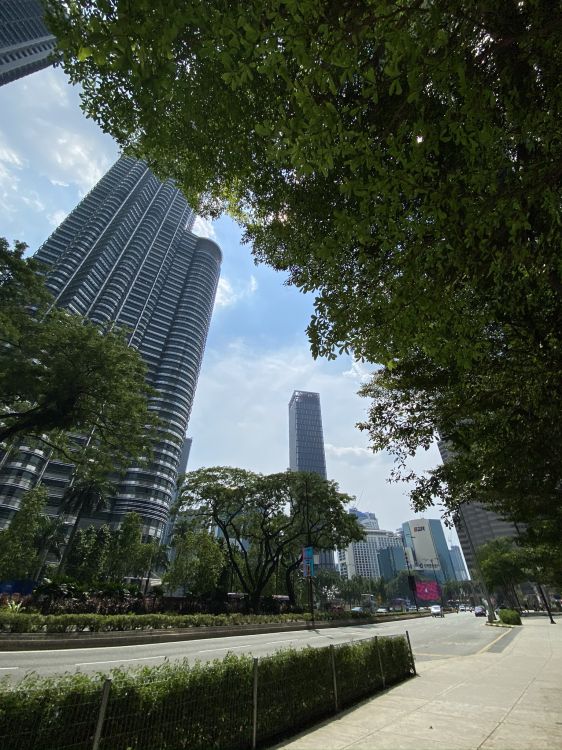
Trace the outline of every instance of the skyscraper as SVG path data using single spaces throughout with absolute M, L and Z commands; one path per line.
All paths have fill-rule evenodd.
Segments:
M 503 519 L 495 513 L 487 509 L 478 502 L 461 504 L 455 520 L 455 525 L 465 560 L 472 574 L 475 570 L 475 553 L 478 548 L 487 542 L 500 537 L 515 537 L 517 532 L 514 524 Z M 451 448 L 445 439 L 438 440 L 438 446 L 443 462 L 448 461 L 452 455 Z
M 144 519 L 144 533 L 159 537 L 163 530 L 174 495 L 181 455 L 210 322 L 222 258 L 220 248 L 212 240 L 196 237 L 190 230 L 196 215 L 171 181 L 160 182 L 141 161 L 122 157 L 52 234 L 35 256 L 48 267 L 46 281 L 57 305 L 83 315 L 100 324 L 115 323 L 130 329 L 129 344 L 139 350 L 147 366 L 147 380 L 158 392 L 149 402 L 166 428 L 154 448 L 153 463 L 148 467 L 131 467 L 119 484 L 112 504 L 111 521 L 118 522 L 126 512 L 137 511 Z M 0 513 L 7 519 L 17 507 L 22 494 L 39 480 L 47 486 L 54 511 L 70 479 L 73 467 L 60 461 L 50 460 L 47 452 L 23 447 L 7 457 L 0 475 Z M 187 445 L 183 457 L 187 461 Z
M 51 54 L 55 47 L 56 40 L 45 25 L 44 18 L 44 12 L 40 0 L 1 0 L 0 5 L 0 85 L 8 83 L 31 73 L 47 67 L 51 64 Z
M 294 391 L 289 403 L 289 443 L 290 459 L 289 466 L 291 470 L 317 473 L 325 479 L 327 478 L 321 411 L 320 398 L 318 393 L 302 391 Z
M 289 403 L 289 451 L 290 457 L 289 466 L 290 470 L 317 473 L 325 480 L 327 477 L 321 411 L 319 394 L 314 392 L 294 391 Z M 319 567 L 335 570 L 334 551 L 322 550 L 319 554 Z
M 452 564 L 455 575 L 457 581 L 464 581 L 468 580 L 468 576 L 462 555 L 460 547 L 456 546 L 451 546 L 450 551 L 449 549 Z
M 449 551 L 441 522 L 437 519 L 418 518 L 402 524 L 402 532 L 406 546 L 412 550 L 415 567 L 431 576 L 435 576 L 441 583 L 456 580 Z

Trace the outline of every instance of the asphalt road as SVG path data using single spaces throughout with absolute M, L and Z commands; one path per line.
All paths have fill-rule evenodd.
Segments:
M 179 642 L 98 648 L 5 652 L 0 652 L 0 677 L 8 676 L 17 682 L 30 672 L 46 675 L 68 672 L 105 673 L 116 667 L 132 668 L 140 666 L 155 666 L 167 660 L 171 662 L 184 659 L 189 663 L 219 659 L 229 652 L 263 656 L 288 647 L 300 648 L 308 645 L 318 647 L 382 635 L 409 632 L 414 654 L 417 661 L 468 655 L 485 650 L 494 643 L 494 650 L 501 648 L 504 637 L 512 631 L 485 626 L 485 618 L 477 618 L 471 613 L 447 614 L 444 618 L 427 618 L 359 626 L 324 629 L 317 631 L 299 631 L 196 640 Z

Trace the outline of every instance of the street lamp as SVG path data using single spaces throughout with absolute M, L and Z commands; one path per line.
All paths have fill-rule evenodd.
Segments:
M 416 609 L 419 613 L 419 608 L 416 593 L 416 585 L 415 578 L 411 570 L 406 548 L 402 532 L 399 535 L 402 543 L 404 554 L 406 564 L 408 572 L 408 579 L 410 583 L 410 590 L 413 596 Z

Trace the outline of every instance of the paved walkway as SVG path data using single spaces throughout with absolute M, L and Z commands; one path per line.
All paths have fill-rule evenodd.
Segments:
M 476 655 L 418 662 L 418 676 L 354 707 L 277 747 L 292 750 L 448 750 L 555 750 L 562 747 L 562 617 L 553 625 L 545 618 L 528 618 L 517 631 L 498 629 L 498 639 Z

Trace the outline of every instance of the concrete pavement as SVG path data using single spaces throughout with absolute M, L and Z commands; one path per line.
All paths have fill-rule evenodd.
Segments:
M 476 654 L 417 662 L 418 676 L 354 707 L 278 746 L 277 750 L 429 750 L 552 750 L 562 747 L 562 618 L 558 617 L 556 625 L 550 624 L 547 618 L 527 618 L 517 632 L 497 628 L 497 639 Z

